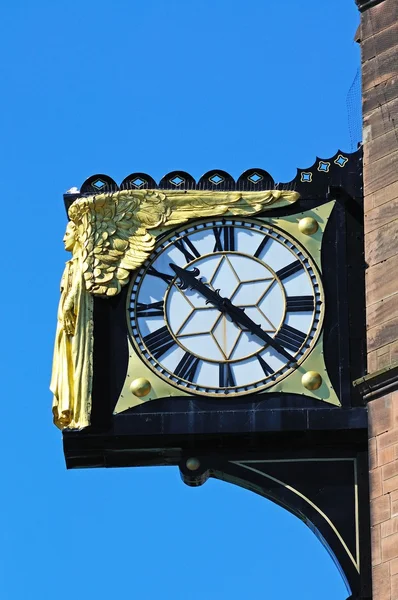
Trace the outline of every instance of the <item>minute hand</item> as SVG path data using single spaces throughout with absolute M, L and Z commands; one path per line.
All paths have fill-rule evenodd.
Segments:
M 179 278 L 182 285 L 181 289 L 185 289 L 188 287 L 195 289 L 219 310 L 229 315 L 234 322 L 248 328 L 251 333 L 256 335 L 276 350 L 280 354 L 289 360 L 295 362 L 295 360 L 277 341 L 262 330 L 261 326 L 257 324 L 248 317 L 242 309 L 236 306 L 227 298 L 222 298 L 219 293 L 214 291 L 195 276 L 195 271 L 189 271 L 170 263 L 170 266 Z M 198 269 L 196 275 L 199 275 Z
M 222 298 L 222 305 L 224 312 L 230 316 L 234 322 L 247 328 L 252 333 L 264 341 L 279 353 L 290 361 L 296 362 L 293 356 L 288 353 L 279 342 L 269 335 L 244 312 L 245 311 L 235 305 L 227 298 Z

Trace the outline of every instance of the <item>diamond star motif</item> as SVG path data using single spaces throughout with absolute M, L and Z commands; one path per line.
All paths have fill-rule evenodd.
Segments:
M 222 312 L 211 303 L 207 303 L 204 297 L 194 289 L 182 290 L 175 286 L 175 293 L 184 298 L 184 303 L 189 306 L 189 310 L 182 310 L 183 306 L 178 302 L 180 309 L 174 313 L 173 331 L 177 339 L 190 351 L 200 356 L 202 346 L 205 342 L 208 352 L 215 356 L 219 354 L 226 360 L 234 360 L 256 351 L 264 344 L 243 327 L 236 324 L 228 314 Z M 277 324 L 272 323 L 264 312 L 264 301 L 268 294 L 273 294 L 278 286 L 272 273 L 264 266 L 258 267 L 257 263 L 250 264 L 251 259 L 247 257 L 241 262 L 231 255 L 214 255 L 210 268 L 207 259 L 207 277 L 202 277 L 202 281 L 214 291 L 218 292 L 222 298 L 228 298 L 235 306 L 244 310 L 247 315 L 266 332 L 272 335 L 276 333 Z M 252 271 L 252 278 L 248 279 Z M 242 338 L 243 344 L 239 344 Z

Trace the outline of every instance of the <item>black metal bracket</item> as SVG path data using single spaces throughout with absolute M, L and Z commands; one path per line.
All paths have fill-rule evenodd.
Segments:
M 366 548 L 370 548 L 369 531 L 367 453 L 352 449 L 346 453 L 340 449 L 324 449 L 323 455 L 314 456 L 313 451 L 293 453 L 273 453 L 264 447 L 263 451 L 234 453 L 228 455 L 186 454 L 179 464 L 182 479 L 188 486 L 198 486 L 203 484 L 211 477 L 229 482 L 248 489 L 275 502 L 297 516 L 315 533 L 334 559 L 344 578 L 353 598 L 371 598 L 369 558 Z

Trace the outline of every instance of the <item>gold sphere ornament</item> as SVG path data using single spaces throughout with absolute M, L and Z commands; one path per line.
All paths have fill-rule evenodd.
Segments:
M 135 396 L 139 397 L 143 397 L 149 394 L 151 390 L 151 383 L 145 378 L 140 378 L 134 379 L 130 385 L 130 390 Z
M 322 383 L 322 378 L 320 374 L 318 372 L 314 371 L 308 371 L 303 375 L 301 380 L 302 384 L 306 389 L 311 390 L 315 390 L 319 389 Z
M 300 232 L 306 235 L 312 235 L 316 233 L 319 227 L 318 223 L 314 218 L 310 217 L 306 217 L 299 220 L 298 225 Z
M 189 458 L 186 462 L 186 466 L 190 471 L 194 471 L 198 469 L 200 466 L 200 461 L 196 458 Z

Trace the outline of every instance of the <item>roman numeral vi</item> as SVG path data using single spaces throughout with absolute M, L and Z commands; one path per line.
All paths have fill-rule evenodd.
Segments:
M 230 363 L 219 363 L 219 387 L 234 387 L 235 383 L 233 374 Z

